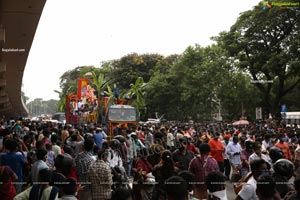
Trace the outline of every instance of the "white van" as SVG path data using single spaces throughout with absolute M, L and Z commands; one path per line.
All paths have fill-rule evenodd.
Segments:
M 292 125 L 297 124 L 298 128 L 300 128 L 300 112 L 281 112 L 282 117 L 285 122 L 286 126 L 289 127 L 294 126 Z

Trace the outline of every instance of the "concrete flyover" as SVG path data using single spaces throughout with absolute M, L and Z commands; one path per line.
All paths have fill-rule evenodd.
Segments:
M 33 40 L 46 0 L 0 0 L 0 74 L 0 120 L 4 115 L 7 120 L 12 117 L 16 118 L 20 116 L 25 116 L 28 114 L 28 110 L 25 106 L 22 97 L 22 82 L 24 70 Z

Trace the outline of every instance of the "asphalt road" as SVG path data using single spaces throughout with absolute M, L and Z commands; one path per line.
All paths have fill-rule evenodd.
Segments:
M 226 181 L 226 185 L 227 197 L 228 200 L 234 200 L 236 197 L 236 195 L 233 188 L 233 184 L 229 181 Z

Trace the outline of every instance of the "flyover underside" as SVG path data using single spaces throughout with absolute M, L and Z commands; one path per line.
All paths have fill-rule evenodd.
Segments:
M 0 0 L 0 74 L 0 117 L 5 116 L 6 118 L 22 116 L 27 116 L 28 111 L 23 102 L 21 89 L 24 70 L 29 53 L 41 14 L 46 1 L 47 0 Z

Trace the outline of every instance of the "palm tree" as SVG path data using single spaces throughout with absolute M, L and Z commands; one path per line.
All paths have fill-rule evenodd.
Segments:
M 73 81 L 72 82 L 68 82 L 67 86 L 65 87 L 63 91 L 59 91 L 55 90 L 53 91 L 59 94 L 58 111 L 63 112 L 65 111 L 66 107 L 66 95 L 71 94 L 75 94 L 77 91 L 77 83 Z
M 89 82 L 90 85 L 96 90 L 97 94 L 98 105 L 97 114 L 98 115 L 97 119 L 102 120 L 102 117 L 105 111 L 104 110 L 104 103 L 102 97 L 103 96 L 108 93 L 106 91 L 110 83 L 110 81 L 105 79 L 105 76 L 103 72 L 98 70 L 94 70 L 86 73 L 85 76 Z
M 61 91 L 54 91 L 59 94 L 59 98 L 60 98 L 58 105 L 58 110 L 64 112 L 66 107 L 66 95 L 71 94 L 76 94 L 77 92 L 77 82 L 79 77 L 84 77 L 84 75 L 88 72 L 94 71 L 97 74 L 104 70 L 95 67 L 93 66 L 79 66 L 71 70 L 69 70 L 63 73 L 63 74 L 60 78 L 60 85 Z
M 142 77 L 138 77 L 134 85 L 133 83 L 130 84 L 130 88 L 128 92 L 129 93 L 127 93 L 130 98 L 133 99 L 132 105 L 137 108 L 138 117 L 140 118 L 141 113 L 140 112 L 141 110 L 146 108 L 145 97 L 145 91 L 147 84 L 148 83 L 145 83 Z

